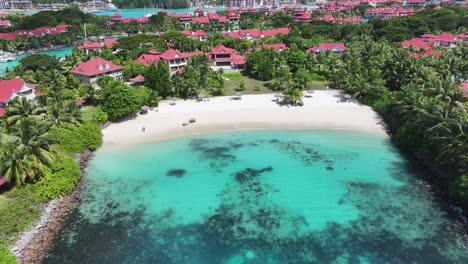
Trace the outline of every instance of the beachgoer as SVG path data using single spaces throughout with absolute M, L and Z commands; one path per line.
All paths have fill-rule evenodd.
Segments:
M 145 127 L 143 125 L 142 129 L 142 132 L 145 132 Z

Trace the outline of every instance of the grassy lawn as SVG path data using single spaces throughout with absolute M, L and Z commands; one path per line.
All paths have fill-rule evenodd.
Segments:
M 241 92 L 244 94 L 255 94 L 276 93 L 268 87 L 271 81 L 263 81 L 257 80 L 241 74 L 240 72 L 230 72 L 228 73 L 224 73 L 223 76 L 225 79 L 225 86 L 224 95 L 234 95 L 237 91 L 235 90 L 239 88 L 240 81 L 243 80 L 245 84 L 245 90 Z M 320 81 L 310 81 L 307 89 L 315 89 L 319 90 L 322 89 L 326 89 L 326 82 Z
M 97 107 L 93 106 L 85 106 L 87 107 L 83 107 L 82 112 L 82 117 L 83 121 L 93 121 L 94 119 L 95 114 L 101 110 Z

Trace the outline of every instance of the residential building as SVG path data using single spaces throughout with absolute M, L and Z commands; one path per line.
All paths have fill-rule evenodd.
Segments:
M 418 49 L 425 49 L 430 48 L 430 47 L 429 43 L 422 38 L 412 38 L 412 39 L 401 42 L 402 47 L 406 49 L 410 48 L 411 47 Z
M 36 93 L 35 89 L 36 84 L 28 83 L 17 77 L 11 80 L 0 80 L 0 116 L 3 116 L 5 113 L 5 109 L 9 101 L 10 101 L 16 97 L 21 96 L 31 100 L 35 99 Z
M 78 46 L 78 49 L 82 49 L 85 50 L 86 54 L 89 54 L 89 52 L 96 51 L 100 52 L 105 48 L 111 48 L 117 43 L 117 39 L 100 39 L 100 40 L 96 42 L 86 41 L 80 46 Z
M 335 54 L 340 55 L 347 49 L 343 43 L 320 43 L 320 44 L 310 48 L 306 51 L 309 53 L 317 53 L 326 52 L 328 51 Z
M 81 63 L 73 69 L 71 71 L 77 79 L 84 83 L 92 83 L 90 84 L 96 83 L 99 77 L 106 76 L 111 77 L 115 79 L 122 79 L 122 67 L 113 63 L 112 61 L 109 61 L 99 57 L 95 57 L 86 62 Z
M 241 55 L 237 54 L 235 50 L 231 48 L 228 48 L 221 44 L 220 44 L 215 47 L 211 49 L 212 50 L 208 53 L 208 57 L 213 63 L 213 67 L 221 67 L 229 69 L 239 69 L 244 68 L 246 61 L 245 57 Z
M 159 52 L 154 50 L 149 51 L 148 54 L 142 54 L 136 61 L 141 63 L 148 67 L 152 64 L 157 64 L 159 60 L 163 60 L 168 66 L 172 74 L 176 72 L 179 72 L 183 70 L 184 66 L 186 66 L 189 59 L 196 55 L 203 54 L 199 51 L 191 52 L 181 52 L 178 50 L 171 48 L 163 52 Z
M 437 46 L 439 46 L 447 48 L 452 48 L 456 47 L 457 43 L 461 41 L 459 40 L 458 40 L 456 36 L 455 36 L 450 33 L 443 33 L 441 34 L 436 36 L 435 39 L 434 45 Z
M 284 44 L 263 44 L 262 48 L 271 48 L 277 51 L 283 51 L 288 49 L 288 47 Z

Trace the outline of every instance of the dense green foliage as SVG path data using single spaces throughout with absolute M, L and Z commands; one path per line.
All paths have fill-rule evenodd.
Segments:
M 7 246 L 1 243 L 0 244 L 0 263 L 5 264 L 17 264 L 16 257 L 9 251 Z
M 7 245 L 15 239 L 15 235 L 19 234 L 31 226 L 32 222 L 39 217 L 41 211 L 39 206 L 34 201 L 33 195 L 30 190 L 24 186 L 15 188 L 10 191 L 3 196 L 1 196 L 2 202 L 0 205 L 0 244 L 4 243 Z
M 99 127 L 96 123 L 92 122 L 87 122 L 77 125 L 71 124 L 67 124 L 60 126 L 56 126 L 51 129 L 51 136 L 55 139 L 62 149 L 68 152 L 73 153 L 80 153 L 86 149 L 95 150 L 102 145 L 102 135 L 101 131 Z
M 32 54 L 21 59 L 20 62 L 21 66 L 24 67 L 24 70 L 29 70 L 34 71 L 39 70 L 46 71 L 53 70 L 57 70 L 59 67 L 59 62 L 57 58 L 55 57 L 44 54 Z
M 138 112 L 141 106 L 147 104 L 150 98 L 150 93 L 148 89 L 135 89 L 122 84 L 116 80 L 115 82 L 111 82 L 103 88 L 102 95 L 102 109 L 107 113 L 110 120 L 116 120 L 121 118 L 129 114 Z
M 64 156 L 57 159 L 52 170 L 47 172 L 41 179 L 30 188 L 34 198 L 36 202 L 40 203 L 43 202 L 47 202 L 48 200 L 57 198 L 69 193 L 74 189 L 81 177 L 81 171 L 76 161 L 72 157 Z

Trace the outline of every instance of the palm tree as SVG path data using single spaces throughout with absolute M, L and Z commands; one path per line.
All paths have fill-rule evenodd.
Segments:
M 427 94 L 448 103 L 453 106 L 460 106 L 462 101 L 465 99 L 463 91 L 457 87 L 454 81 L 449 77 L 442 78 L 444 79 L 438 78 L 434 78 L 427 84 L 428 88 L 427 90 Z
M 26 118 L 33 117 L 39 119 L 43 117 L 46 109 L 44 107 L 38 106 L 35 102 L 31 101 L 24 97 L 17 97 L 9 103 L 7 109 L 6 113 L 7 123 L 10 125 L 14 125 L 22 122 Z
M 17 149 L 15 143 L 9 143 L 11 144 L 4 145 L 0 154 L 0 174 L 4 175 L 7 182 L 10 183 L 15 182 L 16 185 L 20 185 L 24 183 L 29 175 L 33 175 L 30 164 L 27 159 L 25 159 L 24 151 Z

